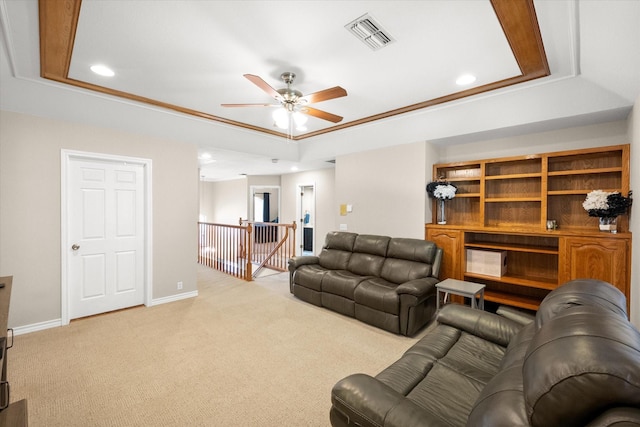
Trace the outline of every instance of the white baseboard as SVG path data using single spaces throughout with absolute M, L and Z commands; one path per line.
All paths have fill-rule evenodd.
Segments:
M 195 291 L 182 293 L 156 299 L 152 300 L 149 306 L 154 306 L 158 305 L 177 301 L 189 298 L 198 297 L 198 290 Z
M 15 336 L 62 326 L 62 319 L 56 319 L 48 321 L 12 328 Z M 152 300 L 149 306 L 154 306 L 177 301 L 198 296 L 198 291 L 192 291 Z
M 52 320 L 19 327 L 12 328 L 14 332 L 14 335 L 21 335 L 29 333 L 48 329 L 62 326 L 62 322 L 60 318 L 55 320 Z

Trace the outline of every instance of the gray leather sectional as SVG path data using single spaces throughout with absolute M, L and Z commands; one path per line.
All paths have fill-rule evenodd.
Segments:
M 433 319 L 436 305 L 436 287 L 443 252 L 433 242 L 417 239 L 358 234 L 347 232 L 330 232 L 326 237 L 324 246 L 319 256 L 299 256 L 289 260 L 290 282 L 290 291 L 297 297 L 307 302 L 324 307 L 394 333 L 411 336 Z
M 549 293 L 541 305 L 533 321 L 525 325 L 504 316 L 453 304 L 446 305 L 437 315 L 437 325 L 407 351 L 401 358 L 374 377 L 361 373 L 351 375 L 339 381 L 332 390 L 331 424 L 335 427 L 360 426 L 463 426 L 510 427 L 518 426 L 569 427 L 640 426 L 640 334 L 628 320 L 624 295 L 615 287 L 597 280 L 581 279 L 571 281 Z

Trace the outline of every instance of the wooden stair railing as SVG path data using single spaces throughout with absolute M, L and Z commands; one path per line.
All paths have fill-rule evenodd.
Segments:
M 240 219 L 240 225 L 235 225 L 199 222 L 199 236 L 198 263 L 233 276 L 249 281 L 253 280 L 263 268 L 285 272 L 288 268 L 288 260 L 295 255 L 295 237 L 296 223 L 289 224 L 254 222 Z M 254 264 L 257 266 L 254 271 Z
M 251 263 L 258 265 L 253 272 L 253 278 L 257 277 L 258 273 L 265 267 L 273 270 L 285 272 L 288 270 L 288 260 L 295 255 L 295 231 L 297 227 L 296 223 L 288 224 L 265 222 L 254 222 L 240 219 L 240 224 L 245 225 L 252 226 L 253 230 L 253 237 L 249 243 L 251 250 Z
M 234 225 L 199 222 L 199 240 L 198 263 L 233 276 L 249 281 L 253 280 L 252 279 L 251 247 L 250 243 L 252 239 L 252 227 L 250 224 L 244 225 Z

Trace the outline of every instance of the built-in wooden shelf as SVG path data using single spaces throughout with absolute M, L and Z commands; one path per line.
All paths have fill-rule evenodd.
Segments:
M 542 197 L 512 197 L 504 196 L 506 197 L 494 198 L 485 198 L 485 203 L 503 203 L 524 202 L 538 202 L 542 201 Z
M 540 173 L 523 173 L 521 174 L 515 174 L 501 175 L 487 176 L 486 175 L 485 180 L 497 180 L 514 179 L 533 178 L 540 177 L 543 175 Z
M 441 277 L 473 281 L 486 284 L 485 300 L 535 310 L 546 294 L 568 280 L 587 277 L 607 281 L 621 289 L 629 301 L 631 235 L 628 231 L 628 219 L 626 215 L 618 217 L 618 234 L 598 231 L 598 218 L 589 217 L 581 205 L 587 194 L 592 190 L 618 191 L 626 196 L 629 192 L 629 145 L 612 146 L 512 157 L 433 165 L 433 177 L 454 183 L 459 188 L 455 198 L 445 203 L 447 224 L 427 224 L 424 236 L 445 250 Z M 466 271 L 466 249 L 501 251 L 507 252 L 507 274 L 500 277 L 480 275 Z M 556 220 L 558 228 L 553 230 L 546 229 L 547 220 Z
M 466 243 L 464 247 L 472 248 L 485 249 L 496 250 L 513 251 L 531 253 L 535 253 L 552 254 L 557 255 L 559 252 L 557 247 L 546 247 L 529 245 L 521 244 L 505 244 L 483 243 Z
M 613 167 L 611 168 L 604 168 L 584 169 L 574 170 L 558 171 L 554 171 L 548 172 L 547 176 L 558 176 L 581 175 L 595 174 L 614 173 L 618 173 L 622 172 L 622 167 Z
M 490 290 L 485 290 L 484 297 L 486 301 L 494 302 L 499 304 L 503 304 L 535 311 L 539 308 L 540 301 L 535 298 L 523 296 L 515 294 L 502 292 L 498 292 Z

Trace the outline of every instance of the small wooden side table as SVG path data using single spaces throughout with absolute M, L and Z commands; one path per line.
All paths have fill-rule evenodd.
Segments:
M 446 293 L 442 302 L 446 301 L 447 296 L 449 293 L 466 297 L 471 299 L 471 307 L 477 309 L 484 310 L 484 293 L 485 285 L 472 282 L 463 281 L 449 278 L 442 281 L 436 284 L 437 292 L 437 311 L 440 307 L 440 293 Z M 478 298 L 478 302 L 476 304 L 476 298 Z

